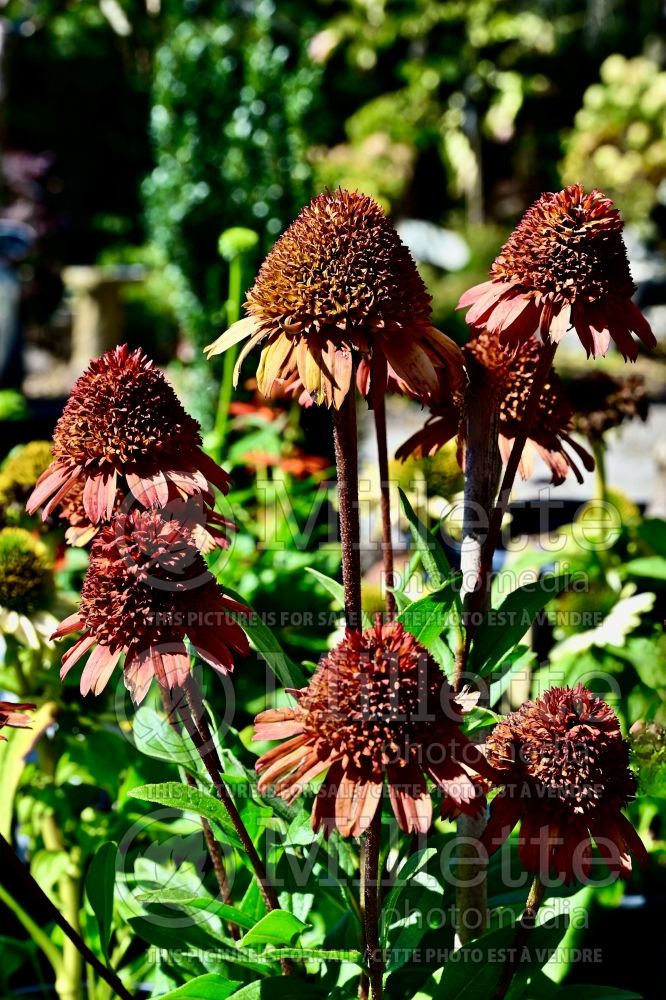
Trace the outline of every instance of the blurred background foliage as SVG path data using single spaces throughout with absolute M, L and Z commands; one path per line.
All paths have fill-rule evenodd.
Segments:
M 5 184 L 5 201 L 12 204 L 22 183 L 24 201 L 39 203 L 49 255 L 57 264 L 130 262 L 145 265 L 146 280 L 127 290 L 129 334 L 149 348 L 151 330 L 157 356 L 172 356 L 174 343 L 186 333 L 185 361 L 193 358 L 221 325 L 227 263 L 217 255 L 217 235 L 228 226 L 249 226 L 261 235 L 255 264 L 312 193 L 338 184 L 367 191 L 398 219 L 408 217 L 455 229 L 467 242 L 465 258 L 443 252 L 429 274 L 437 319 L 462 332 L 451 312 L 459 290 L 483 275 L 500 239 L 532 199 L 572 178 L 603 186 L 620 204 L 630 221 L 639 220 L 652 238 L 662 237 L 664 138 L 663 10 L 659 0 L 466 0 L 387 2 L 380 0 L 322 0 L 276 4 L 270 0 L 102 0 L 10 0 L 3 8 L 3 149 L 45 157 L 36 178 L 25 162 Z M 45 311 L 59 301 L 52 291 Z

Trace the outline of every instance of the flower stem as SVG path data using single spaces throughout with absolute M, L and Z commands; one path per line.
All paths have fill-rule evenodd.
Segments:
M 364 930 L 365 960 L 369 973 L 370 1000 L 381 1000 L 383 993 L 383 981 L 384 965 L 379 936 L 380 889 L 379 882 L 379 865 L 381 841 L 381 802 L 369 827 L 363 844 L 362 859 L 362 907 Z
M 114 996 L 126 1000 L 132 1000 L 132 996 L 115 973 L 100 961 L 40 887 L 27 868 L 19 859 L 6 839 L 0 833 L 0 858 L 5 865 L 15 873 L 18 882 L 26 897 L 32 897 L 42 914 L 57 925 L 76 948 L 83 958 L 111 988 Z
M 523 414 L 504 473 L 495 507 L 490 522 L 490 526 L 483 553 L 483 562 L 484 568 L 488 573 L 492 565 L 492 559 L 500 537 L 502 522 L 507 510 L 510 496 L 526 442 L 537 412 L 542 390 L 552 366 L 557 344 L 547 340 L 542 346 L 540 356 L 535 369 L 532 383 Z
M 187 706 L 179 704 L 178 710 L 184 725 L 212 781 L 216 791 L 223 804 L 247 854 L 258 881 L 266 905 L 269 910 L 279 909 L 280 905 L 276 894 L 267 877 L 266 871 L 229 791 L 222 777 L 223 768 L 204 715 L 196 710 L 191 684 L 184 688 Z
M 358 629 L 361 625 L 361 584 L 358 482 L 358 451 L 354 381 L 339 409 L 333 409 L 334 442 L 337 477 L 342 558 L 342 570 L 347 628 Z
M 178 708 L 183 724 L 195 747 L 227 812 L 246 853 L 256 877 L 266 906 L 269 911 L 281 908 L 277 895 L 268 878 L 265 867 L 228 789 L 223 779 L 223 766 L 203 711 L 199 710 L 200 698 L 191 679 L 183 688 L 187 704 L 178 703 Z M 280 964 L 284 975 L 293 974 L 293 963 L 288 959 L 281 959 Z
M 371 384 L 380 478 L 380 502 L 382 522 L 382 542 L 384 581 L 386 596 L 387 613 L 389 620 L 394 620 L 396 612 L 396 603 L 392 589 L 395 585 L 394 576 L 394 557 L 392 535 L 387 437 L 385 395 L 382 381 L 374 377 Z
M 536 924 L 536 920 L 539 908 L 545 896 L 546 888 L 539 875 L 536 875 L 531 886 L 523 913 L 517 929 L 512 948 L 493 996 L 493 1000 L 503 1000 L 507 993 L 514 975 L 520 963 L 522 952 Z
M 216 414 L 215 423 L 211 441 L 211 448 L 214 452 L 214 456 L 218 461 L 221 456 L 226 438 L 230 405 L 233 392 L 233 374 L 239 345 L 234 345 L 224 354 L 224 363 Z M 229 279 L 227 307 L 227 320 L 229 327 L 240 318 L 243 292 L 243 254 L 238 254 L 229 261 Z
M 227 878 L 222 852 L 209 822 L 205 817 L 201 817 L 201 823 L 208 852 L 215 874 L 222 901 L 228 904 L 231 900 L 231 893 Z M 168 721 L 173 728 L 178 728 L 174 709 L 175 705 L 171 703 L 169 693 L 160 686 L 160 691 L 164 709 Z M 189 787 L 197 787 L 196 778 L 186 771 L 185 780 Z M 233 937 L 238 936 L 239 928 L 234 924 L 230 924 L 230 931 Z

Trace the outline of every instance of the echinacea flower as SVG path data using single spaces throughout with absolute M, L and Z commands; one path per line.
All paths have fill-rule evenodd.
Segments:
M 46 643 L 58 620 L 54 613 L 58 603 L 56 599 L 52 563 L 47 550 L 41 541 L 28 531 L 17 527 L 9 527 L 0 530 L 0 633 L 11 636 L 22 645 L 34 650 Z
M 244 358 L 256 345 L 263 345 L 257 376 L 258 391 L 268 397 L 280 383 L 289 383 L 296 375 L 311 400 L 338 408 L 351 388 L 355 360 L 367 359 L 378 386 L 385 387 L 387 363 L 421 399 L 437 391 L 438 381 L 449 379 L 456 385 L 462 378 L 461 355 L 455 343 L 432 326 L 430 297 L 405 245 L 377 203 L 366 195 L 341 190 L 317 196 L 300 214 L 275 245 L 264 262 L 244 304 L 248 315 L 233 325 L 206 350 L 211 357 L 247 339 L 236 364 L 236 380 Z
M 586 194 L 580 185 L 574 184 L 559 192 L 543 194 L 528 210 L 503 247 L 491 268 L 491 279 L 468 290 L 460 299 L 459 308 L 470 307 L 466 317 L 467 323 L 478 329 L 484 328 L 507 343 L 521 342 L 540 329 L 544 341 L 559 342 L 571 327 L 575 328 L 588 356 L 605 355 L 612 340 L 625 359 L 636 360 L 639 351 L 632 332 L 649 348 L 656 347 L 656 340 L 648 323 L 632 301 L 635 289 L 622 236 L 623 222 L 613 203 L 596 188 Z
M 499 430 L 498 445 L 503 463 L 507 462 L 524 415 L 540 350 L 538 342 L 532 337 L 513 351 L 507 349 L 487 331 L 483 331 L 468 342 L 463 349 L 467 366 L 481 366 L 487 375 L 486 382 L 495 389 L 499 405 Z M 540 394 L 538 404 L 521 457 L 519 471 L 524 480 L 533 473 L 536 456 L 540 456 L 549 468 L 555 485 L 561 484 L 571 470 L 580 483 L 583 477 L 572 451 L 589 472 L 595 467 L 592 456 L 570 436 L 573 425 L 573 413 L 557 375 L 552 367 Z M 446 395 L 432 411 L 424 426 L 398 449 L 396 456 L 404 461 L 411 453 L 420 458 L 433 455 L 457 434 L 460 441 L 459 458 L 463 462 L 465 427 L 459 422 L 459 413 Z
M 13 728 L 29 728 L 31 721 L 29 715 L 24 713 L 34 710 L 36 706 L 30 703 L 17 703 L 2 701 L 0 699 L 0 730 L 6 726 Z M 4 740 L 8 739 L 4 735 L 0 734 L 0 740 Z
M 84 482 L 82 501 L 86 517 L 93 526 L 108 521 L 116 508 L 119 489 L 132 495 L 141 506 L 165 505 L 171 500 L 190 495 L 202 495 L 212 507 L 212 486 L 226 493 L 230 484 L 227 474 L 201 450 L 201 437 L 198 423 L 187 414 L 161 371 L 138 349 L 132 353 L 125 344 L 95 360 L 77 381 L 55 429 L 53 448 L 54 460 L 39 480 L 27 504 L 28 513 L 33 513 L 44 504 L 44 519 L 62 503 L 79 482 Z M 211 510 L 210 515 L 213 523 L 217 515 Z
M 363 632 L 347 630 L 344 639 L 323 658 L 308 687 L 295 693 L 296 706 L 265 711 L 255 719 L 255 740 L 288 739 L 266 753 L 256 762 L 260 793 L 273 785 L 277 794 L 291 802 L 316 776 L 328 772 L 317 794 L 312 815 L 313 829 L 328 832 L 335 826 L 343 836 L 359 836 L 368 828 L 380 803 L 386 781 L 395 818 L 404 832 L 427 832 L 432 820 L 432 802 L 426 779 L 430 778 L 456 808 L 473 815 L 478 812 L 477 792 L 470 771 L 479 770 L 492 774 L 479 750 L 471 744 L 460 730 L 465 705 L 456 700 L 439 666 L 413 636 L 398 623 L 381 624 L 379 617 L 375 625 Z
M 154 675 L 164 689 L 180 688 L 190 675 L 190 658 L 185 643 L 186 638 L 203 659 L 223 674 L 234 670 L 233 651 L 246 656 L 249 649 L 246 635 L 230 614 L 249 612 L 245 607 L 224 594 L 205 564 L 192 531 L 162 507 L 116 514 L 94 540 L 83 588 L 79 611 L 60 624 L 53 638 L 81 631 L 82 635 L 62 659 L 62 679 L 83 655 L 90 652 L 80 683 L 81 694 L 102 692 L 121 656 L 125 654 L 123 677 L 135 703 L 143 699 Z
M 497 783 L 505 786 L 492 802 L 490 818 L 483 840 L 490 853 L 496 850 L 520 820 L 519 853 L 524 869 L 546 877 L 553 872 L 569 882 L 590 877 L 593 838 L 611 871 L 627 878 L 631 871 L 630 851 L 643 863 L 647 856 L 642 841 L 621 811 L 633 796 L 636 784 L 628 765 L 628 744 L 623 740 L 617 717 L 610 706 L 579 684 L 574 688 L 553 688 L 534 702 L 528 702 L 496 726 L 486 743 L 487 760 L 497 772 Z

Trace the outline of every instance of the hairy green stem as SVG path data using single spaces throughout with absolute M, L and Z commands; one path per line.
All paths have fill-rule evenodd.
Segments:
M 531 886 L 526 903 L 508 958 L 493 996 L 493 1000 L 503 1000 L 507 993 L 514 975 L 520 964 L 522 953 L 536 924 L 537 914 L 546 893 L 546 889 L 539 875 L 536 875 Z
M 392 589 L 395 585 L 394 574 L 394 557 L 392 535 L 389 470 L 388 460 L 385 393 L 384 386 L 374 377 L 371 388 L 378 456 L 378 463 L 380 479 L 380 503 L 382 522 L 383 585 L 386 592 L 387 613 L 389 620 L 394 620 L 396 612 L 396 603 L 394 594 Z

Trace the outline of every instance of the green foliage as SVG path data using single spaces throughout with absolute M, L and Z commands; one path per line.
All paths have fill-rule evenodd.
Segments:
M 572 129 L 566 141 L 566 153 L 562 166 L 563 179 L 568 183 L 580 182 L 588 188 L 598 186 L 616 202 L 627 220 L 644 224 L 655 207 L 663 202 L 662 186 L 666 162 L 666 73 L 650 58 L 639 56 L 629 59 L 618 53 L 607 58 L 601 66 L 599 82 L 592 84 L 585 92 L 581 109 L 577 112 Z
M 154 240 L 183 277 L 187 291 L 178 304 L 178 315 L 200 348 L 211 339 L 225 298 L 226 262 L 218 256 L 219 232 L 231 226 L 244 226 L 259 232 L 265 251 L 306 202 L 309 190 L 305 129 L 319 72 L 301 60 L 298 31 L 307 31 L 307 17 L 295 33 L 269 2 L 258 3 L 251 12 L 217 1 L 196 4 L 187 20 L 177 20 L 156 52 L 151 123 L 157 164 L 144 186 L 149 226 Z

